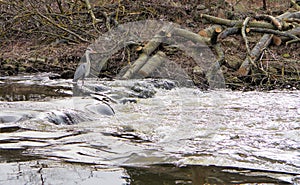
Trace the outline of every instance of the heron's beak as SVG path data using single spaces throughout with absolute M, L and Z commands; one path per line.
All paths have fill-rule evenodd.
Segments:
M 98 53 L 98 52 L 92 49 L 91 48 L 91 53 Z
M 85 51 L 87 51 L 91 54 L 95 54 L 98 53 L 98 52 L 91 48 L 89 48 Z

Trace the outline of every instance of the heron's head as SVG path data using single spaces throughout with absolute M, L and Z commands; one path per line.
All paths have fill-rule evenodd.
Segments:
M 89 47 L 88 47 L 86 51 L 87 54 L 93 54 L 98 53 L 96 51 Z

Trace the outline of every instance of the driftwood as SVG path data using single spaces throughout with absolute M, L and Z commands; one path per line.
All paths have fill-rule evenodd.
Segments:
M 219 25 L 214 25 L 212 26 L 200 31 L 199 32 L 198 34 L 203 37 L 209 37 L 210 39 L 211 44 L 213 45 L 217 43 L 218 35 L 222 32 L 223 28 Z
M 258 60 L 264 48 L 266 48 L 271 42 L 271 40 L 273 36 L 273 34 L 265 34 L 256 45 L 252 50 L 250 53 L 250 55 L 248 55 L 240 67 L 237 73 L 240 75 L 238 76 L 244 76 L 248 75 L 251 65 L 249 64 L 253 64 L 255 66 L 256 66 L 254 62 Z M 288 12 L 285 13 L 277 17 L 276 18 L 276 19 L 281 20 L 285 18 L 289 18 L 290 17 L 295 16 L 295 14 Z M 285 23 L 281 24 L 283 25 L 288 25 Z M 297 38 L 296 35 L 295 37 Z M 265 72 L 264 69 L 263 71 Z M 284 27 L 286 26 L 282 26 Z
M 210 44 L 210 39 L 205 37 L 203 37 L 190 31 L 183 29 L 178 28 L 174 28 L 173 32 L 171 33 L 176 36 L 180 36 L 190 40 L 196 43 L 203 43 Z
M 259 20 L 263 20 L 270 21 L 278 30 L 282 30 L 282 25 L 283 23 L 278 19 L 270 15 L 259 15 L 255 16 L 255 19 Z
M 283 32 L 276 30 L 265 29 L 259 28 L 250 28 L 250 31 L 255 32 L 262 33 L 273 34 L 278 36 L 287 37 L 287 38 L 295 40 L 300 41 L 299 37 L 295 35 L 297 33 Z
M 291 29 L 292 25 L 284 20 L 284 19 L 291 18 L 300 18 L 300 12 L 287 12 L 275 18 L 281 20 L 282 18 L 283 24 L 282 22 L 280 27 L 279 25 L 276 26 L 273 24 L 260 21 L 252 21 L 248 23 L 248 27 L 255 28 L 264 28 L 276 30 L 278 29 L 278 26 L 283 30 L 287 30 Z M 222 25 L 229 27 L 233 27 L 242 28 L 243 26 L 243 21 L 231 20 L 220 18 L 205 14 L 201 14 L 201 18 L 202 18 L 206 21 L 212 23 Z
M 128 79 L 136 77 L 149 77 L 153 71 L 159 67 L 164 62 L 166 57 L 164 53 L 158 51 L 155 55 L 151 56 L 159 46 L 162 43 L 168 40 L 172 40 L 173 37 L 181 37 L 192 42 L 204 44 L 207 46 L 212 46 L 217 55 L 216 66 L 223 63 L 225 60 L 225 56 L 220 44 L 218 41 L 224 39 L 233 34 L 241 34 L 247 50 L 247 55 L 245 59 L 238 69 L 237 74 L 240 76 L 244 76 L 248 74 L 252 66 L 256 67 L 266 74 L 268 73 L 260 66 L 255 62 L 261 58 L 262 53 L 272 41 L 277 45 L 281 45 L 283 38 L 287 45 L 290 42 L 299 42 L 300 40 L 297 34 L 299 30 L 294 28 L 292 33 L 291 28 L 295 27 L 291 18 L 296 19 L 300 16 L 297 11 L 293 13 L 287 12 L 277 17 L 275 17 L 266 15 L 256 16 L 256 18 L 263 21 L 252 20 L 249 16 L 244 21 L 230 20 L 216 17 L 204 14 L 201 15 L 202 19 L 214 24 L 216 24 L 200 31 L 196 34 L 190 31 L 176 27 L 171 29 L 169 28 L 164 28 L 158 33 L 141 49 L 143 53 L 139 57 L 127 70 L 122 77 L 124 79 Z M 264 33 L 264 34 L 257 44 L 251 49 L 248 43 L 247 34 L 250 32 Z M 228 28 L 224 29 L 223 26 Z
M 139 57 L 129 68 L 121 78 L 122 79 L 129 79 L 133 77 L 141 67 L 145 64 L 148 59 L 148 55 L 144 53 L 142 53 Z
M 295 27 L 297 28 L 294 28 L 285 32 L 285 33 L 294 35 L 298 37 L 300 37 L 300 27 Z M 282 40 L 286 41 L 290 38 L 287 37 L 282 37 Z
M 211 44 L 211 38 L 203 37 L 190 31 L 184 29 L 178 28 L 172 28 L 168 26 L 167 27 L 163 27 L 159 32 L 159 33 L 154 36 L 152 40 L 151 40 L 144 46 L 142 50 L 143 52 L 135 62 L 130 66 L 129 67 L 121 78 L 122 79 L 127 79 L 143 77 L 147 77 L 157 68 L 161 65 L 161 63 L 165 61 L 165 55 L 163 52 L 159 51 L 153 56 L 149 56 L 157 49 L 159 45 L 167 40 L 171 43 L 173 39 L 174 41 L 174 37 L 181 37 L 187 39 L 185 40 L 190 40 L 195 43 L 198 43 L 205 46 L 208 44 Z M 217 38 L 217 34 L 213 37 Z M 224 57 L 221 59 L 224 60 Z
M 212 16 L 205 14 L 201 14 L 201 18 L 202 18 L 211 23 L 222 25 L 230 27 L 235 27 L 242 28 L 243 25 L 243 21 L 231 20 L 221 18 Z M 258 21 L 251 21 L 253 22 L 249 22 L 248 26 L 251 27 L 265 28 L 272 29 L 277 29 L 274 25 L 269 23 Z
M 159 51 L 154 55 L 154 56 L 150 58 L 147 62 L 138 72 L 139 77 L 145 78 L 146 77 L 150 77 L 151 73 L 155 71 L 155 69 L 159 67 L 166 59 L 166 55 L 163 52 Z
M 233 28 L 227 28 L 222 32 L 218 35 L 218 39 L 220 40 L 224 39 L 229 36 L 232 35 L 240 33 L 240 28 L 236 27 L 231 27 Z
M 129 66 L 129 67 L 125 73 L 121 78 L 124 79 L 129 79 L 134 77 L 137 73 L 143 66 L 147 61 L 149 57 L 149 55 L 151 55 L 153 51 L 155 51 L 159 45 L 163 42 L 169 33 L 170 29 L 169 25 L 165 27 L 164 27 L 154 36 L 152 40 L 151 40 L 144 46 L 142 50 L 143 52 L 139 57 L 134 63 L 133 65 Z
M 219 25 L 215 25 L 211 26 L 202 30 L 198 32 L 199 35 L 203 37 L 210 37 L 215 33 L 213 32 L 217 32 L 219 33 L 223 30 L 221 26 Z
M 247 50 L 247 54 L 246 58 L 240 67 L 238 71 L 239 76 L 244 76 L 248 74 L 250 70 L 251 64 L 255 66 L 255 63 L 259 58 L 264 48 L 265 48 L 271 43 L 272 37 L 273 39 L 273 34 L 279 36 L 292 39 L 291 41 L 287 41 L 286 45 L 289 44 L 300 41 L 298 35 L 297 37 L 294 33 L 284 32 L 280 30 L 287 30 L 293 27 L 293 24 L 291 24 L 291 21 L 284 21 L 290 18 L 298 18 L 300 12 L 290 13 L 292 12 L 287 12 L 277 17 L 269 16 L 268 15 L 256 16 L 257 19 L 270 21 L 272 23 L 268 23 L 259 21 L 250 21 L 249 17 L 242 21 L 230 20 L 203 14 L 201 16 L 204 20 L 208 22 L 225 26 L 230 27 L 226 29 L 221 33 L 219 34 L 218 39 L 223 39 L 233 34 L 241 33 L 245 43 L 245 46 Z M 266 33 L 265 34 L 252 50 L 250 50 L 246 34 L 251 31 L 254 32 Z M 274 39 L 277 45 L 281 45 L 281 39 L 278 37 L 274 37 Z
M 273 35 L 269 34 L 265 34 L 250 52 L 250 56 L 247 56 L 246 58 L 240 67 L 238 71 L 238 75 L 240 76 L 244 76 L 248 74 L 249 73 L 251 64 L 255 65 L 256 66 L 254 63 L 259 57 L 264 48 L 268 46 L 271 42 L 272 38 Z
M 259 28 L 250 28 L 250 31 L 261 33 L 273 34 L 276 35 L 284 37 L 287 37 L 291 39 L 299 39 L 298 37 L 300 34 L 300 26 L 298 29 L 297 27 L 294 31 L 290 30 L 285 32 L 283 32 L 276 30 L 265 29 Z

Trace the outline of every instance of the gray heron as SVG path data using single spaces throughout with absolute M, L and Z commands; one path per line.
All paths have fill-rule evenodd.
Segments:
M 84 78 L 88 76 L 90 72 L 91 65 L 90 58 L 90 54 L 92 53 L 96 53 L 93 49 L 89 48 L 88 47 L 85 53 L 85 55 L 83 59 L 86 62 L 81 64 L 77 68 L 74 75 L 73 82 L 76 82 L 76 84 L 79 79 L 83 80 L 82 81 L 82 86 L 84 83 Z

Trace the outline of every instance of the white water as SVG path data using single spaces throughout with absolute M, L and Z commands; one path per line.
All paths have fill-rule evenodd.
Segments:
M 180 165 L 194 164 L 238 167 L 271 171 L 278 171 L 286 173 L 300 173 L 300 91 L 248 92 L 235 92 L 224 90 L 202 92 L 193 88 L 176 88 L 171 90 L 156 89 L 157 92 L 153 98 L 143 99 L 138 99 L 137 103 L 117 104 L 111 104 L 117 114 L 113 116 L 104 116 L 88 110 L 87 106 L 99 103 L 98 101 L 90 98 L 75 97 L 51 100 L 47 102 L 0 102 L 1 115 L 21 115 L 22 119 L 12 123 L 2 123 L 6 125 L 15 125 L 30 130 L 20 130 L 16 132 L 1 133 L 0 148 L 8 150 L 13 149 L 24 150 L 26 154 L 44 157 L 51 160 L 73 162 L 84 164 L 103 165 L 107 167 L 125 165 L 142 166 L 159 163 L 168 163 Z M 50 122 L 46 118 L 49 112 L 71 112 L 84 121 L 74 125 L 56 125 Z M 106 82 L 113 90 L 124 89 L 121 82 Z

